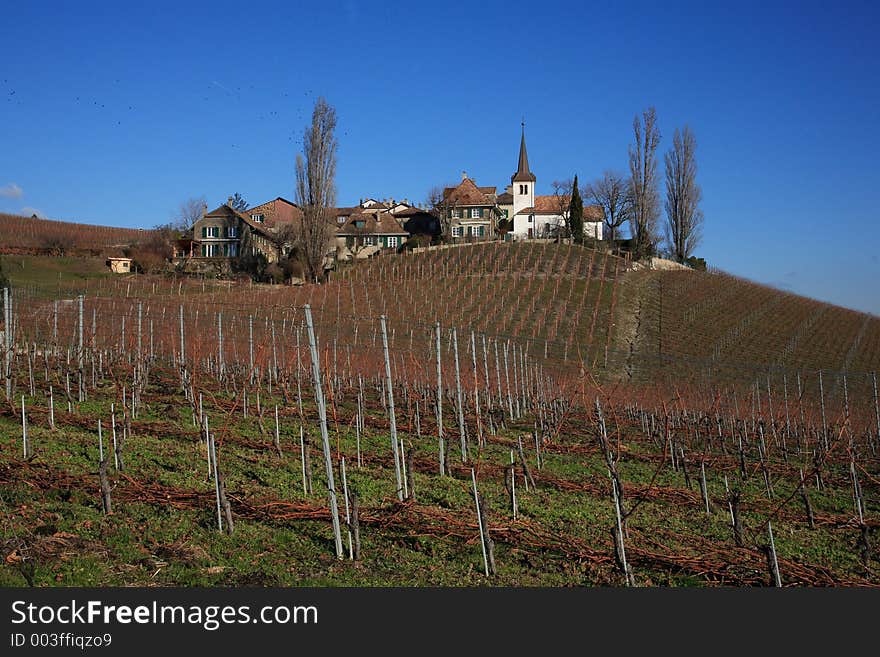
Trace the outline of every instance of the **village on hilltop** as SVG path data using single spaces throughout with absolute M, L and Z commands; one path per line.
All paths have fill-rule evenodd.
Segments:
M 443 188 L 429 203 L 415 203 L 408 200 L 362 198 L 356 206 L 330 208 L 326 218 L 328 239 L 324 265 L 325 270 L 332 269 L 336 263 L 372 257 L 387 252 L 423 247 L 443 241 L 449 245 L 491 240 L 557 240 L 567 238 L 567 225 L 571 195 L 570 188 L 551 195 L 536 195 L 536 176 L 530 169 L 523 126 L 516 171 L 501 194 L 495 186 L 480 186 L 463 171 L 458 185 Z M 181 270 L 196 273 L 227 273 L 235 268 L 236 261 L 255 257 L 264 259 L 268 265 L 280 263 L 290 256 L 303 215 L 298 204 L 280 196 L 252 207 L 239 207 L 234 197 L 211 211 L 205 204 L 189 232 L 175 240 L 174 263 Z M 584 240 L 599 241 L 603 239 L 603 212 L 599 205 L 584 206 Z

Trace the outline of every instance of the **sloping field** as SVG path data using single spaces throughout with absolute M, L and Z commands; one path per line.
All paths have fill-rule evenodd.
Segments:
M 83 286 L 87 280 L 113 277 L 103 258 L 88 257 L 16 255 L 7 255 L 0 257 L 5 274 L 19 294 L 36 297 L 57 298 L 72 287 Z
M 731 293 L 731 281 L 696 302 L 672 303 L 719 279 L 660 277 L 623 271 L 625 263 L 605 254 L 569 246 L 489 244 L 378 260 L 343 269 L 327 285 L 293 288 L 153 277 L 86 278 L 59 285 L 60 297 L 48 301 L 16 287 L 13 291 L 13 331 L 0 403 L 0 505 L 5 521 L 0 548 L 0 585 L 515 585 L 876 586 L 880 412 L 871 393 L 842 386 L 829 372 L 822 395 L 802 395 L 794 388 L 815 389 L 814 372 L 793 368 L 789 404 L 776 372 L 748 394 L 754 371 L 734 390 L 722 369 L 703 370 L 697 361 L 650 358 L 653 285 L 664 290 L 656 318 L 699 312 L 695 322 L 711 320 L 712 294 Z M 732 355 L 741 342 L 760 354 L 768 348 L 753 334 L 771 312 L 793 300 L 769 296 L 741 311 L 750 321 L 717 326 L 707 339 L 658 333 L 684 353 Z M 601 370 L 611 332 L 636 329 L 632 356 L 618 367 L 619 349 L 609 349 L 609 367 L 632 375 L 631 383 L 610 383 Z M 766 292 L 743 287 L 737 298 Z
M 37 255 L 49 253 L 58 254 L 100 254 L 104 249 L 128 245 L 143 239 L 147 231 L 139 229 L 120 228 L 34 218 L 0 213 L 0 254 L 28 254 Z
M 874 395 L 874 374 L 880 367 L 880 318 L 775 289 L 725 274 L 687 271 L 634 271 L 627 273 L 620 287 L 620 302 L 617 308 L 613 355 L 610 365 L 624 382 L 699 381 L 712 386 L 740 384 L 754 387 L 756 395 L 777 396 L 777 404 L 806 395 L 835 401 L 843 408 L 854 399 L 869 403 Z

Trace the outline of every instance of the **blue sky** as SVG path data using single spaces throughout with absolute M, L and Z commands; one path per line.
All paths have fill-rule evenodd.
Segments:
M 337 181 L 341 206 L 367 196 L 424 199 L 430 186 L 460 179 L 463 169 L 481 185 L 505 186 L 515 168 L 521 119 L 525 117 L 530 163 L 538 178 L 538 193 L 550 193 L 552 181 L 576 174 L 586 182 L 608 168 L 625 171 L 634 114 L 654 104 L 662 133 L 660 161 L 676 127 L 689 124 L 697 136 L 706 236 L 696 253 L 720 269 L 806 295 L 880 315 L 879 208 L 880 204 L 880 59 L 876 33 L 880 11 L 871 3 L 708 3 L 471 3 L 349 2 L 314 3 L 150 3 L 140 8 L 123 3 L 6 3 L 0 28 L 0 212 L 37 212 L 52 218 L 100 224 L 147 227 L 168 221 L 183 199 L 204 195 L 213 207 L 238 190 L 252 205 L 277 196 L 293 197 L 295 154 L 315 100 L 321 94 L 337 109 L 339 149 Z

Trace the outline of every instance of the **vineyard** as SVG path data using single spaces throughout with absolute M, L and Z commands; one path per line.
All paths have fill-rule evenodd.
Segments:
M 51 220 L 0 213 L 0 234 L 2 238 L 0 245 L 0 254 L 61 255 L 99 255 L 109 248 L 126 246 L 144 239 L 146 231 L 139 229 L 120 228 Z
M 569 245 L 493 243 L 371 261 L 340 270 L 327 285 L 292 288 L 152 277 L 99 278 L 59 283 L 54 300 L 16 288 L 3 316 L 3 405 L 0 414 L 0 495 L 4 513 L 2 585 L 395 585 L 876 586 L 880 425 L 876 378 L 878 330 L 875 319 L 713 274 L 632 271 L 617 257 Z
M 780 386 L 791 383 L 791 390 L 813 395 L 819 394 L 819 375 L 822 371 L 827 394 L 842 398 L 844 382 L 866 396 L 870 391 L 870 374 L 880 369 L 880 318 L 785 292 L 728 275 L 681 271 L 632 271 L 621 289 L 621 312 L 618 320 L 627 327 L 618 335 L 618 345 L 631 347 L 618 353 L 612 367 L 622 370 L 627 381 L 656 381 L 699 376 L 720 382 L 767 386 L 768 377 Z

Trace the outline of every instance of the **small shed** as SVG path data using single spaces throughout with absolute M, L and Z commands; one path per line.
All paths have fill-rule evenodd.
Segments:
M 132 269 L 132 258 L 124 257 L 112 257 L 107 259 L 106 265 L 110 268 L 113 273 L 130 273 Z

